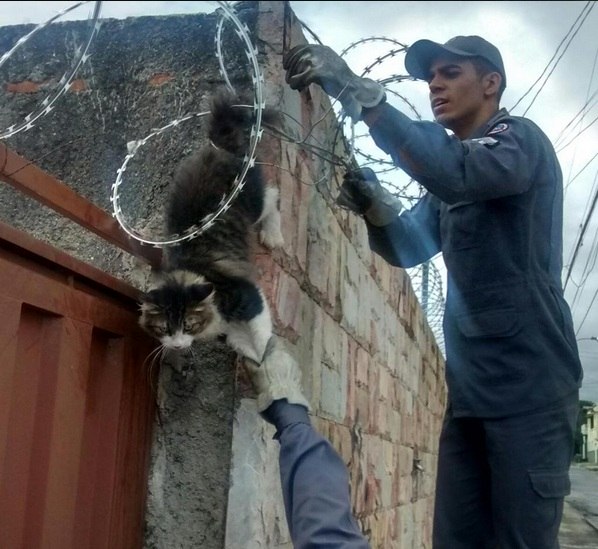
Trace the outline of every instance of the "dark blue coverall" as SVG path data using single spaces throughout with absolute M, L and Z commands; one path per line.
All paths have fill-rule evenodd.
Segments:
M 369 544 L 361 532 L 352 514 L 349 487 L 349 478 L 345 464 L 330 443 L 312 427 L 307 411 L 303 406 L 289 403 L 285 400 L 277 400 L 261 414 L 264 418 L 275 426 L 277 431 L 275 436 L 280 444 L 279 462 L 284 505 L 294 549 L 369 549 Z
M 500 110 L 466 141 L 450 135 L 438 123 L 413 121 L 386 103 L 383 112 L 369 130 L 377 145 L 392 157 L 394 162 L 429 191 L 411 210 L 404 212 L 387 227 L 368 226 L 370 248 L 393 265 L 407 268 L 423 263 L 442 251 L 448 274 L 447 297 L 443 325 L 446 349 L 446 376 L 449 400 L 440 440 L 434 530 L 434 549 L 556 548 L 564 497 L 570 490 L 568 472 L 571 461 L 582 373 L 570 310 L 562 294 L 562 174 L 551 142 L 533 122 Z

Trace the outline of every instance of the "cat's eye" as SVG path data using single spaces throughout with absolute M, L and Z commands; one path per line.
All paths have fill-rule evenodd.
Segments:
M 168 331 L 168 330 L 167 326 L 163 325 L 152 325 L 151 328 L 153 332 L 160 336 L 167 335 Z
M 204 323 L 200 320 L 195 319 L 193 320 L 185 320 L 183 326 L 183 328 L 186 333 L 190 333 L 198 331 L 202 326 Z

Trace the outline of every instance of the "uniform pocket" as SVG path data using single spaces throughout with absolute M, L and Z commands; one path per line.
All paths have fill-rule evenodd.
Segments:
M 530 471 L 529 475 L 533 490 L 541 497 L 546 499 L 553 498 L 563 498 L 570 493 L 571 484 L 568 471 Z
M 507 308 L 495 309 L 465 313 L 457 316 L 457 323 L 463 335 L 469 338 L 498 337 L 509 337 L 515 335 L 522 327 L 519 314 L 515 308 L 509 307 Z
M 443 238 L 447 238 L 448 250 L 460 250 L 479 247 L 485 241 L 484 232 L 485 225 L 480 222 L 484 210 L 482 203 L 470 202 L 460 202 L 447 206 L 444 223 L 447 229 L 443 231 Z
M 545 547 L 552 546 L 558 535 L 558 531 L 561 520 L 565 496 L 570 493 L 570 481 L 568 471 L 556 470 L 537 470 L 528 472 L 534 498 L 528 502 L 528 520 L 525 525 L 528 540 L 534 540 L 538 547 Z

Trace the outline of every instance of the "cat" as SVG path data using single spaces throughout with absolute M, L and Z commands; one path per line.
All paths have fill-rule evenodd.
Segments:
M 194 341 L 205 341 L 225 337 L 227 343 L 240 354 L 260 363 L 269 340 L 273 333 L 270 311 L 262 290 L 258 284 L 254 265 L 250 261 L 250 236 L 260 226 L 259 239 L 268 249 L 283 246 L 277 188 L 266 185 L 260 166 L 256 164 L 248 170 L 245 185 L 226 212 L 222 213 L 211 227 L 195 238 L 164 249 L 164 258 L 154 287 L 144 294 L 141 302 L 139 323 L 144 330 L 159 340 L 164 347 L 179 350 L 189 348 Z M 243 157 L 247 151 L 252 120 L 252 109 L 239 106 L 244 102 L 233 92 L 221 90 L 212 98 L 208 126 L 209 142 L 178 166 L 165 214 L 165 227 L 168 234 L 180 234 L 216 210 L 222 197 L 228 193 L 243 164 Z M 277 116 L 273 110 L 263 109 L 263 123 L 275 124 Z

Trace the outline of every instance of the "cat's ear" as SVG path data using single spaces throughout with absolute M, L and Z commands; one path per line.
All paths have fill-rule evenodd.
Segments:
M 161 269 L 152 269 L 150 274 L 149 285 L 150 290 L 148 293 L 162 286 L 166 281 L 166 276 L 167 278 L 166 272 Z
M 212 297 L 214 292 L 214 285 L 210 283 L 202 283 L 200 284 L 194 284 L 190 286 L 188 290 L 191 298 L 194 302 L 200 303 Z
M 158 304 L 158 299 L 159 290 L 151 290 L 142 294 L 140 301 L 140 311 L 147 314 L 157 314 L 161 312 L 161 308 Z
M 152 289 L 143 294 L 142 301 L 149 304 L 157 304 L 158 298 L 158 297 L 160 293 L 158 289 Z

